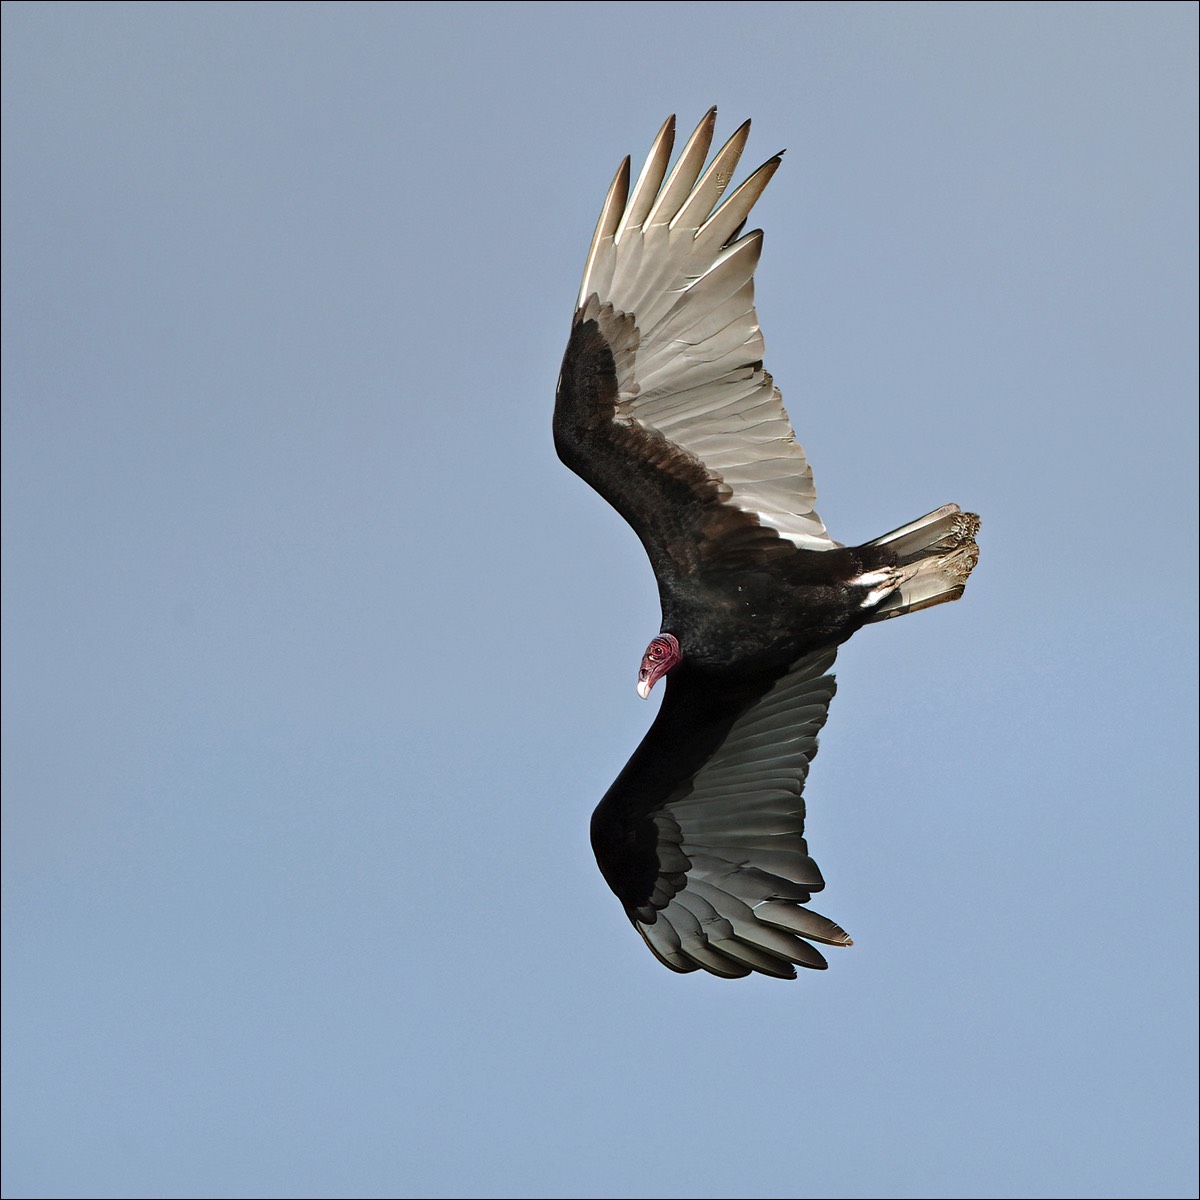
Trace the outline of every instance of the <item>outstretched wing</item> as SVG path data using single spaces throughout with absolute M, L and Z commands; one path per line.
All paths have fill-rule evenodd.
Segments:
M 801 548 L 824 550 L 835 547 L 816 511 L 812 472 L 791 428 L 778 391 L 762 364 L 763 342 L 754 305 L 753 274 L 761 252 L 761 231 L 738 236 L 751 208 L 780 163 L 775 155 L 715 209 L 737 165 L 749 131 L 749 121 L 740 127 L 702 172 L 715 124 L 715 108 L 704 117 L 668 176 L 675 118 L 666 121 L 631 192 L 627 158 L 609 190 L 588 256 L 556 403 L 555 438 L 560 457 L 616 507 L 639 533 L 657 569 L 666 560 L 685 570 L 695 568 L 695 546 L 743 540 L 756 528 L 761 546 L 779 538 Z
M 836 685 L 829 671 L 837 651 L 828 648 L 801 658 L 780 676 L 756 684 L 719 681 L 680 667 L 668 677 L 663 704 L 653 726 L 592 817 L 592 842 L 601 871 L 650 949 L 667 966 L 682 973 L 702 968 L 720 976 L 739 977 L 755 972 L 794 979 L 796 965 L 824 969 L 826 961 L 810 942 L 849 946 L 851 940 L 839 926 L 803 906 L 825 884 L 803 837 L 805 808 L 801 792 Z

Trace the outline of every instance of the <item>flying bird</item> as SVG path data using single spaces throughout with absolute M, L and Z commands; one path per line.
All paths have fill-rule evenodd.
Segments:
M 627 156 L 607 193 L 587 258 L 557 390 L 553 427 L 557 455 L 628 520 L 647 552 L 658 583 L 663 621 L 641 660 L 636 689 L 643 698 L 665 676 L 665 696 L 652 727 L 593 813 L 590 836 L 600 871 L 652 952 L 673 971 L 796 978 L 796 966 L 824 968 L 828 963 L 813 943 L 847 947 L 852 941 L 840 926 L 806 906 L 825 882 L 805 843 L 802 790 L 835 687 L 831 669 L 838 646 L 863 626 L 959 598 L 977 558 L 978 517 L 951 503 L 860 546 L 832 541 L 816 511 L 812 472 L 763 360 L 764 344 L 755 309 L 753 276 L 762 248 L 762 232 L 742 233 L 749 212 L 780 164 L 774 155 L 721 202 L 750 132 L 745 121 L 705 168 L 715 126 L 716 108 L 706 114 L 669 172 L 675 117 L 666 120 L 632 189 Z

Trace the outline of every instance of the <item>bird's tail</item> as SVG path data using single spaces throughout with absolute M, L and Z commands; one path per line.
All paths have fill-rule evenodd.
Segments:
M 963 594 L 967 579 L 978 560 L 978 547 L 974 539 L 981 521 L 976 514 L 962 512 L 956 504 L 948 504 L 865 545 L 883 549 L 887 561 L 901 572 L 901 581 L 898 587 L 879 603 L 871 620 L 880 621 L 957 599 Z

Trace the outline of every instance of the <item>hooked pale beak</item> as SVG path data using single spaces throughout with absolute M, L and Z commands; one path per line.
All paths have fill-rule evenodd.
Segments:
M 637 692 L 642 699 L 647 699 L 655 683 L 681 660 L 682 654 L 678 641 L 672 634 L 663 633 L 651 641 L 642 659 L 638 674 Z

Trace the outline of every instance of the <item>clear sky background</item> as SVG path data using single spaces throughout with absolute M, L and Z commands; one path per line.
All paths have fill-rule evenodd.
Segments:
M 234 5 L 6 4 L 4 397 L 5 1196 L 694 1197 L 1183 1197 L 1195 1195 L 1196 6 L 1189 4 L 576 4 Z M 623 153 L 643 155 L 666 114 L 688 129 L 717 102 L 720 139 L 753 116 L 746 171 L 785 146 L 785 163 L 755 212 L 767 235 L 758 293 L 770 367 L 816 471 L 822 517 L 841 541 L 865 541 L 950 500 L 983 514 L 982 559 L 963 602 L 864 631 L 839 657 L 837 697 L 808 786 L 810 843 L 829 884 L 817 904 L 857 941 L 796 983 L 671 975 L 647 953 L 593 866 L 587 818 L 653 716 L 633 692 L 638 658 L 659 621 L 651 574 L 632 532 L 553 457 L 552 394 L 585 252 L 605 189 Z

